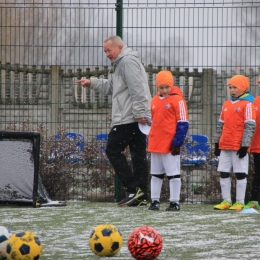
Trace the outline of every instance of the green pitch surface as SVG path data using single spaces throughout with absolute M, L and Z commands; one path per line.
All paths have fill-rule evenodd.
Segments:
M 117 203 L 105 203 L 69 202 L 66 207 L 48 208 L 14 207 L 0 206 L 0 225 L 8 227 L 13 231 L 22 230 L 28 230 L 38 235 L 43 245 L 43 254 L 40 260 L 81 260 L 102 259 L 91 252 L 88 243 L 88 238 L 93 228 L 98 225 L 106 223 L 115 225 L 121 231 L 124 240 L 122 248 L 117 255 L 108 259 L 127 260 L 133 259 L 128 251 L 127 244 L 128 237 L 135 228 L 144 225 L 148 225 L 154 227 L 161 235 L 163 239 L 163 248 L 157 260 L 192 259 L 260 259 L 260 214 L 242 214 L 236 211 L 219 211 L 213 210 L 213 205 L 191 205 L 185 204 L 181 206 L 181 212 L 166 212 L 165 209 L 168 204 L 162 202 L 160 211 L 148 211 L 146 207 L 117 207 Z

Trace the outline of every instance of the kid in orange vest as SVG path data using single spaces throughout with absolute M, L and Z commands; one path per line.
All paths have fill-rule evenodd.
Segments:
M 151 109 L 152 123 L 148 138 L 148 152 L 151 152 L 151 204 L 148 210 L 159 210 L 161 189 L 165 173 L 169 181 L 170 195 L 170 206 L 165 210 L 170 211 L 180 210 L 180 205 L 179 205 L 181 185 L 180 172 L 180 147 L 182 146 L 185 139 L 189 124 L 188 119 L 187 107 L 181 91 L 178 87 L 174 86 L 174 82 L 172 72 L 163 70 L 156 75 L 156 85 L 158 92 L 151 102 Z
M 259 205 L 260 185 L 260 96 L 257 96 L 254 100 L 254 104 L 256 108 L 256 129 L 254 134 L 252 140 L 249 150 L 249 152 L 253 154 L 254 162 L 254 170 L 252 184 L 250 201 L 248 202 L 244 208 L 252 208 L 259 209 Z M 258 86 L 260 90 L 260 75 L 258 78 Z
M 254 133 L 256 124 L 255 122 L 256 116 L 253 96 L 247 91 L 249 87 L 249 82 L 248 78 L 242 75 L 236 75 L 229 80 L 228 85 L 230 92 L 230 100 L 225 101 L 223 104 L 219 120 L 217 124 L 217 132 L 215 138 L 215 155 L 219 157 L 218 171 L 220 172 L 220 183 L 223 200 L 220 204 L 214 206 L 214 209 L 223 210 L 227 209 L 236 210 L 242 210 L 244 207 L 245 191 L 246 191 L 248 168 L 249 163 L 247 151 L 250 145 L 252 137 Z M 230 172 L 233 168 L 236 178 L 236 201 L 232 206 L 231 195 L 231 185 Z

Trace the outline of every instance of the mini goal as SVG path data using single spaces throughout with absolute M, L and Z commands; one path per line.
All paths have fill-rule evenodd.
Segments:
M 39 172 L 40 142 L 40 133 L 34 132 L 0 131 L 0 205 L 11 204 L 16 204 L 21 205 L 30 204 L 34 207 L 60 206 L 64 206 L 67 204 L 62 201 L 52 201 L 49 196 L 42 182 Z

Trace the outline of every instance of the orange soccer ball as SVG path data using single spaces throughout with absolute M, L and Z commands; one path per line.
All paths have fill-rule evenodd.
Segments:
M 149 226 L 141 226 L 132 231 L 128 239 L 128 249 L 131 254 L 135 259 L 139 260 L 143 259 L 148 260 L 153 260 L 157 257 L 158 257 L 162 249 L 163 243 L 162 238 L 158 231 L 157 231 L 153 228 Z

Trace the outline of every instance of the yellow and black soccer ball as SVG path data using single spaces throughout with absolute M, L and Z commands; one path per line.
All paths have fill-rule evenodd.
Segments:
M 89 238 L 89 244 L 90 248 L 94 254 L 95 254 L 102 257 L 110 257 L 116 255 L 120 250 L 122 246 L 123 242 L 123 238 L 120 232 L 114 225 L 108 224 L 103 224 L 95 227 L 92 231 Z
M 19 232 L 12 234 L 9 239 L 7 244 L 6 251 L 6 256 L 8 260 L 38 260 L 42 254 L 42 250 L 43 248 L 41 243 L 37 235 L 29 231 L 19 231 Z

